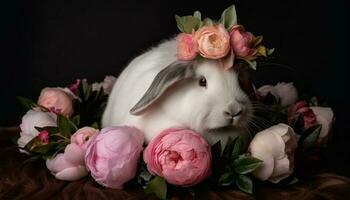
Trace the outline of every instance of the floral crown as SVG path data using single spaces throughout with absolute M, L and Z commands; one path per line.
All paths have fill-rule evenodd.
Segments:
M 191 60 L 198 58 L 216 59 L 220 61 L 226 70 L 227 69 L 233 67 L 236 59 L 246 61 L 252 69 L 256 69 L 257 62 L 256 61 L 258 57 L 266 57 L 273 53 L 274 49 L 267 49 L 264 45 L 260 45 L 263 39 L 262 35 L 255 37 L 253 34 L 245 30 L 243 26 L 237 23 L 237 18 L 235 6 L 233 5 L 224 10 L 219 21 L 215 21 L 209 18 L 202 19 L 201 13 L 199 11 L 195 11 L 193 15 L 183 16 L 181 17 L 177 15 L 175 17 L 177 24 L 177 26 L 182 33 L 179 34 L 177 38 L 178 43 L 177 54 L 177 58 L 184 61 Z

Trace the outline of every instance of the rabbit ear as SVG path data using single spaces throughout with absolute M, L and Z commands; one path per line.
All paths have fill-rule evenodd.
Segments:
M 194 74 L 194 61 L 175 61 L 169 65 L 157 74 L 152 83 L 146 92 L 136 105 L 130 110 L 130 114 L 135 115 L 139 115 L 161 96 L 169 87 L 178 82 L 184 79 L 191 78 Z

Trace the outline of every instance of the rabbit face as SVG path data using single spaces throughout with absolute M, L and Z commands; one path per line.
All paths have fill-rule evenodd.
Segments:
M 218 61 L 214 60 L 205 60 L 200 62 L 177 62 L 172 64 L 167 67 L 157 75 L 149 89 L 141 100 L 131 109 L 131 113 L 138 115 L 156 109 L 158 112 L 185 127 L 193 129 L 199 132 L 206 130 L 216 129 L 224 127 L 239 126 L 247 121 L 250 111 L 248 106 L 250 102 L 248 97 L 240 88 L 237 75 L 232 68 L 225 71 Z

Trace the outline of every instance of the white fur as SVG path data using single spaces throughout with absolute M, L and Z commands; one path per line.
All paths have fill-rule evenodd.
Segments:
M 163 130 L 172 127 L 190 128 L 204 135 L 210 144 L 212 144 L 219 140 L 227 141 L 228 136 L 235 137 L 240 131 L 233 127 L 245 123 L 249 112 L 249 99 L 240 88 L 238 82 L 236 74 L 232 69 L 225 71 L 217 60 L 204 60 L 198 64 L 195 69 L 196 77 L 205 76 L 208 84 L 207 88 L 199 87 L 197 79 L 182 81 L 170 88 L 154 103 L 143 114 L 135 116 L 129 113 L 130 110 L 142 97 L 151 84 L 157 73 L 176 60 L 176 40 L 172 39 L 163 43 L 147 52 L 134 59 L 126 68 L 119 77 L 110 95 L 106 109 L 103 116 L 102 123 L 103 127 L 119 125 L 126 125 L 135 126 L 145 133 L 145 138 L 147 143 Z M 225 111 L 236 112 L 240 109 L 243 109 L 243 114 L 234 118 L 233 124 L 229 117 L 225 115 Z M 219 128 L 228 126 L 232 128 L 223 130 Z

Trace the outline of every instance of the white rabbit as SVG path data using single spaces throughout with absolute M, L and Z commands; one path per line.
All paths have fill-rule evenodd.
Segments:
M 119 125 L 126 125 L 135 126 L 145 133 L 145 139 L 147 143 L 163 130 L 172 127 L 190 128 L 202 134 L 207 139 L 210 144 L 213 144 L 220 139 L 224 144 L 229 136 L 233 137 L 237 136 L 240 131 L 236 127 L 240 127 L 247 122 L 251 112 L 249 99 L 245 93 L 241 90 L 236 73 L 233 69 L 225 70 L 220 64 L 218 60 L 203 59 L 202 61 L 178 61 L 176 57 L 176 40 L 172 39 L 163 43 L 147 52 L 139 56 L 132 61 L 120 75 L 110 95 L 106 109 L 103 116 L 102 123 L 103 127 Z

